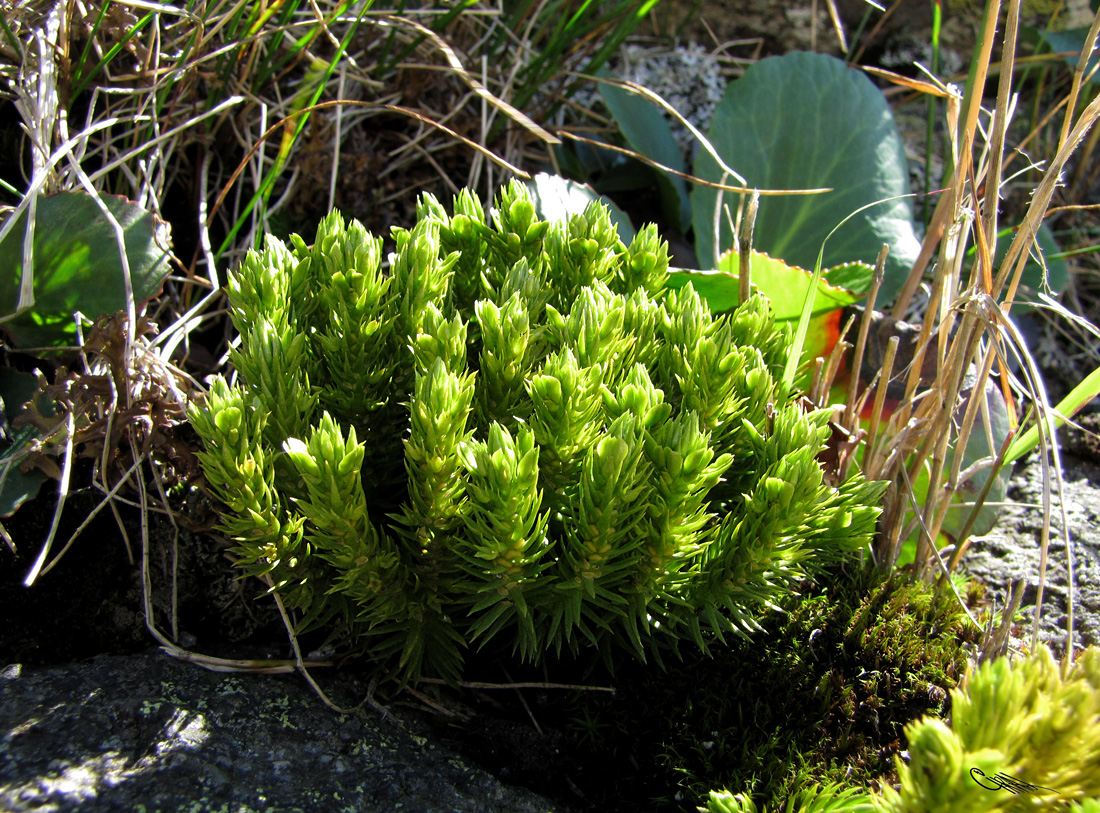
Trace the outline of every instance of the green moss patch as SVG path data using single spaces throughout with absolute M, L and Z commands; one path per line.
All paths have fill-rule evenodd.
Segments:
M 714 787 L 750 793 L 761 802 L 783 799 L 807 783 L 833 781 L 846 786 L 896 782 L 892 757 L 906 748 L 903 726 L 924 714 L 944 714 L 948 693 L 966 668 L 965 642 L 977 640 L 950 590 L 913 581 L 900 572 L 885 580 L 870 571 L 837 571 L 819 587 L 806 586 L 802 596 L 784 602 L 783 611 L 766 618 L 763 633 L 713 649 L 712 659 L 687 652 L 683 662 L 668 665 L 668 669 L 625 670 L 617 676 L 618 693 L 613 699 L 582 697 L 572 709 L 572 743 L 604 763 L 589 772 L 592 784 L 581 789 L 605 809 L 682 809 L 702 802 Z

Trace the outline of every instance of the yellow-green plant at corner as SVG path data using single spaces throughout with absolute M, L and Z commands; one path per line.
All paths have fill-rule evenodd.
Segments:
M 705 649 L 712 640 L 757 629 L 756 614 L 820 567 L 869 543 L 882 487 L 856 477 L 832 485 L 816 459 L 829 436 L 826 413 L 809 412 L 778 384 L 790 342 L 761 297 L 717 318 L 691 287 L 667 290 L 668 249 L 650 226 L 624 246 L 602 206 L 553 224 L 539 220 L 523 186 L 515 182 L 501 193 L 490 219 L 469 192 L 455 197 L 452 215 L 426 195 L 412 230 L 394 229 L 396 248 L 385 271 L 380 240 L 334 213 L 321 224 L 312 247 L 296 236 L 251 253 L 229 280 L 228 294 L 241 345 L 232 354 L 237 382 L 218 381 L 190 417 L 206 448 L 202 458 L 208 484 L 228 508 L 223 524 L 246 571 L 267 577 L 286 603 L 301 613 L 299 629 L 327 626 L 352 635 L 366 651 L 414 677 L 424 670 L 457 677 L 464 649 L 497 639 L 531 662 L 564 648 L 608 653 L 616 642 L 644 658 L 688 640 Z
M 911 759 L 907 765 L 899 765 L 900 791 L 886 790 L 879 809 L 902 811 L 935 810 L 970 811 L 1017 811 L 1050 809 L 1059 803 L 1100 797 L 1100 649 L 1088 648 L 1065 675 L 1044 646 L 1029 659 L 1014 663 L 1004 659 L 985 664 L 971 674 L 963 689 L 953 690 L 950 726 L 929 717 L 918 722 L 908 731 Z M 1020 782 L 1016 790 L 999 786 L 998 775 Z
M 1043 646 L 1030 657 L 1015 662 L 1003 658 L 974 669 L 960 687 L 952 691 L 950 722 L 927 716 L 906 727 L 909 761 L 898 759 L 899 785 L 875 795 L 835 786 L 805 790 L 778 809 L 792 813 L 865 813 L 930 813 L 934 811 L 988 813 L 1061 809 L 1083 813 L 1100 810 L 1100 649 L 1091 646 L 1064 672 Z M 750 797 L 725 791 L 711 793 L 706 812 L 711 813 L 756 813 L 758 808 Z

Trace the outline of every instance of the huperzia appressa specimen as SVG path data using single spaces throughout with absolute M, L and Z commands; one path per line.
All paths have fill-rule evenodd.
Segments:
M 287 604 L 301 611 L 301 628 L 342 624 L 371 653 L 411 677 L 426 671 L 454 678 L 466 648 L 505 636 L 524 660 L 566 648 L 607 651 L 617 641 L 644 658 L 688 640 L 705 649 L 711 640 L 756 630 L 755 615 L 815 569 L 866 544 L 873 534 L 881 488 L 854 476 L 837 488 L 828 484 L 816 459 L 828 434 L 825 413 L 809 413 L 778 384 L 789 342 L 761 297 L 717 318 L 693 289 L 667 290 L 668 252 L 651 226 L 624 246 L 602 206 L 555 224 L 539 220 L 522 184 L 503 189 L 490 221 L 473 195 L 460 193 L 450 216 L 433 197 L 423 197 L 412 230 L 394 229 L 396 249 L 383 269 L 381 240 L 335 213 L 324 220 L 311 247 L 295 235 L 288 246 L 272 238 L 230 277 L 228 298 L 242 342 L 232 354 L 238 383 L 218 381 L 191 417 L 207 448 L 202 460 L 209 484 L 229 509 L 222 528 L 235 540 L 239 563 L 253 574 L 267 574 Z

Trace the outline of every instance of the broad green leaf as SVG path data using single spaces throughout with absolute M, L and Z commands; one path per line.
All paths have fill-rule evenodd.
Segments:
M 832 285 L 860 295 L 865 294 L 869 291 L 874 271 L 872 266 L 862 262 L 852 262 L 831 268 L 824 271 L 823 276 Z
M 599 195 L 588 186 L 554 175 L 540 173 L 526 183 L 533 204 L 540 217 L 547 221 L 562 220 L 576 214 L 581 214 L 592 201 L 601 201 L 609 208 L 611 220 L 617 227 L 619 238 L 624 244 L 629 244 L 633 238 L 635 233 L 628 216 L 611 201 Z
M 787 321 L 797 320 L 801 314 L 804 302 L 809 294 L 813 275 L 807 270 L 755 250 L 749 267 L 753 284 L 770 299 L 777 319 Z M 816 288 L 812 313 L 816 315 L 841 309 L 858 301 L 862 295 L 827 282 L 830 272 L 825 273 Z M 727 272 L 736 279 L 738 267 L 738 256 L 728 251 L 719 261 L 719 270 Z
M 752 286 L 771 300 L 773 313 L 779 321 L 794 321 L 798 319 L 812 283 L 812 274 L 804 269 L 789 264 L 759 251 L 753 251 L 750 266 Z M 737 307 L 739 296 L 739 258 L 734 252 L 725 252 L 719 261 L 717 271 L 708 271 L 681 269 L 670 269 L 668 288 L 679 288 L 691 282 L 696 291 L 706 299 L 712 313 L 721 313 Z M 834 269 L 825 273 L 817 288 L 813 310 L 815 315 L 841 309 L 861 299 L 863 295 L 827 282 Z M 853 279 L 857 278 L 857 270 L 845 267 L 845 272 Z
M 72 315 L 78 310 L 91 320 L 126 309 L 126 290 L 116 233 L 94 199 L 84 193 L 64 192 L 38 200 L 33 240 L 34 260 L 33 273 L 34 307 L 11 318 L 18 305 L 27 217 L 24 213 L 0 244 L 0 322 L 16 347 L 38 347 L 74 344 L 76 335 Z M 138 308 L 158 293 L 170 269 L 166 225 L 157 221 L 153 214 L 121 197 L 105 196 L 101 198 L 123 229 L 134 299 Z
M 657 106 L 641 96 L 616 85 L 600 83 L 600 92 L 627 143 L 634 151 L 671 169 L 685 172 L 683 154 L 673 135 L 671 128 Z M 655 169 L 664 212 L 682 234 L 691 226 L 692 213 L 686 183 L 683 177 Z
M 1011 432 L 1007 408 L 1002 392 L 995 382 L 986 381 L 984 414 L 989 416 L 988 434 L 981 415 L 977 421 L 962 454 L 961 472 L 984 458 L 994 458 Z M 960 487 L 954 502 L 964 504 L 965 508 L 951 508 L 941 529 L 956 539 L 971 513 L 970 504 L 979 496 L 990 476 L 992 470 L 987 468 L 980 471 Z M 970 531 L 970 535 L 983 535 L 990 532 L 1003 510 L 1001 504 L 1006 500 L 1012 466 L 1006 465 L 1000 470 Z M 960 422 L 974 391 L 964 389 L 957 413 Z M 952 457 L 959 451 L 954 447 L 951 452 Z
M 761 196 L 753 246 L 796 265 L 813 268 L 820 248 L 827 235 L 845 216 L 870 203 L 884 200 L 845 223 L 827 242 L 823 263 L 825 267 L 873 260 L 885 242 L 890 248 L 879 304 L 894 298 L 919 251 L 909 198 L 887 200 L 908 193 L 909 183 L 904 146 L 885 98 L 864 74 L 829 56 L 804 53 L 764 59 L 749 68 L 741 79 L 731 84 L 718 107 L 710 129 L 710 140 L 724 160 L 747 179 L 747 186 L 764 189 L 832 188 L 831 192 L 814 195 Z M 732 235 L 725 215 L 721 216 L 719 244 L 714 243 L 714 214 L 719 192 L 698 185 L 692 193 L 693 220 L 699 263 L 714 268 L 723 249 L 732 246 Z M 702 179 L 721 182 L 721 171 L 707 152 L 701 152 L 694 171 Z M 735 212 L 739 201 L 727 193 L 722 200 Z
M 719 270 L 711 271 L 669 268 L 667 287 L 671 289 L 679 289 L 690 283 L 707 303 L 712 313 L 717 314 L 732 310 L 739 304 L 738 275 Z
M 0 443 L 0 477 L 7 469 L 7 474 L 0 489 L 0 518 L 11 516 L 24 502 L 35 497 L 47 478 L 46 474 L 37 468 L 25 473 L 20 466 L 20 461 L 24 456 L 29 445 L 37 437 L 34 428 L 26 427 L 13 433 L 13 443 L 9 445 Z

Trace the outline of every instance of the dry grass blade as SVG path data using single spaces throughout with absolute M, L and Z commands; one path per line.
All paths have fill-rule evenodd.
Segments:
M 1081 142 L 1100 116 L 1100 96 L 1096 96 L 1081 114 L 1045 171 L 1044 176 L 1034 192 L 1030 206 L 1002 264 L 1001 269 L 993 284 L 992 295 L 998 296 L 1004 287 L 1007 277 L 1012 274 L 1008 289 L 1004 294 L 1003 301 L 1010 302 L 1014 299 L 1019 282 L 1031 248 L 1035 243 L 1036 234 L 1051 205 L 1056 188 L 1060 185 L 1063 170 Z
M 737 237 L 737 248 L 739 255 L 739 273 L 738 286 L 739 302 L 744 303 L 749 300 L 751 293 L 751 263 L 753 240 L 756 219 L 759 207 L 760 193 L 754 190 L 741 222 Z
M 888 246 L 884 245 L 876 259 L 875 268 L 865 302 L 865 311 L 873 314 L 878 295 L 885 273 L 885 265 L 889 250 Z M 862 410 L 858 403 L 859 375 L 851 375 L 845 403 L 847 408 L 845 424 L 850 431 L 854 431 L 858 428 L 859 416 Z M 871 325 L 871 318 L 864 318 L 860 320 L 854 355 L 851 362 L 851 370 L 861 370 Z
M 38 555 L 24 579 L 24 586 L 29 587 L 34 584 L 45 563 L 58 529 L 60 520 L 69 491 L 71 476 L 73 456 L 73 439 L 75 427 L 75 419 L 71 411 L 65 418 L 65 445 L 61 478 L 59 486 L 57 502 L 47 537 L 43 543 Z
M 464 688 L 483 690 L 506 690 L 527 689 L 602 692 L 615 694 L 617 690 L 611 686 L 598 686 L 583 684 L 568 684 L 548 682 L 517 682 L 495 683 L 480 681 L 459 681 L 453 684 L 439 678 L 421 677 L 417 683 L 429 685 L 453 685 Z
M 351 100 L 336 100 L 311 106 L 305 110 L 310 111 L 330 108 L 342 105 L 355 106 L 397 113 L 436 128 L 473 149 L 519 177 L 530 178 L 529 174 L 500 157 L 490 150 L 452 130 L 439 122 L 429 119 L 417 111 L 395 105 L 381 104 Z M 210 226 L 214 217 L 225 201 L 230 191 L 243 172 L 247 169 L 252 158 L 260 151 L 267 140 L 289 122 L 289 116 L 268 127 L 258 141 L 250 148 L 249 152 L 230 176 L 209 213 L 206 225 Z
M 1069 582 L 1067 587 L 1068 601 L 1065 658 L 1072 658 L 1073 630 L 1073 603 L 1075 588 L 1073 581 L 1073 543 L 1070 537 L 1064 502 L 1061 498 L 1065 491 L 1060 449 L 1055 434 L 1055 416 L 1048 397 L 1042 375 L 1034 358 L 1027 349 L 1026 343 L 1011 320 L 1007 318 L 999 308 L 990 308 L 988 312 L 995 317 L 1010 339 L 1009 346 L 1013 348 L 1023 364 L 1027 391 L 1035 408 L 1039 434 L 1038 439 L 1044 486 L 1042 495 L 1043 521 L 1040 542 L 1040 573 L 1033 619 L 1032 646 L 1037 646 L 1049 552 L 1053 495 L 1057 492 L 1061 528 L 1065 538 Z M 1000 459 L 1007 453 L 1007 448 L 1001 450 Z
M 994 628 L 994 617 L 991 616 L 987 627 L 978 659 L 979 663 L 1007 655 L 1012 627 L 1016 615 L 1023 600 L 1026 583 L 1023 579 L 1008 583 L 1008 595 L 1004 606 L 1001 611 L 999 624 Z

